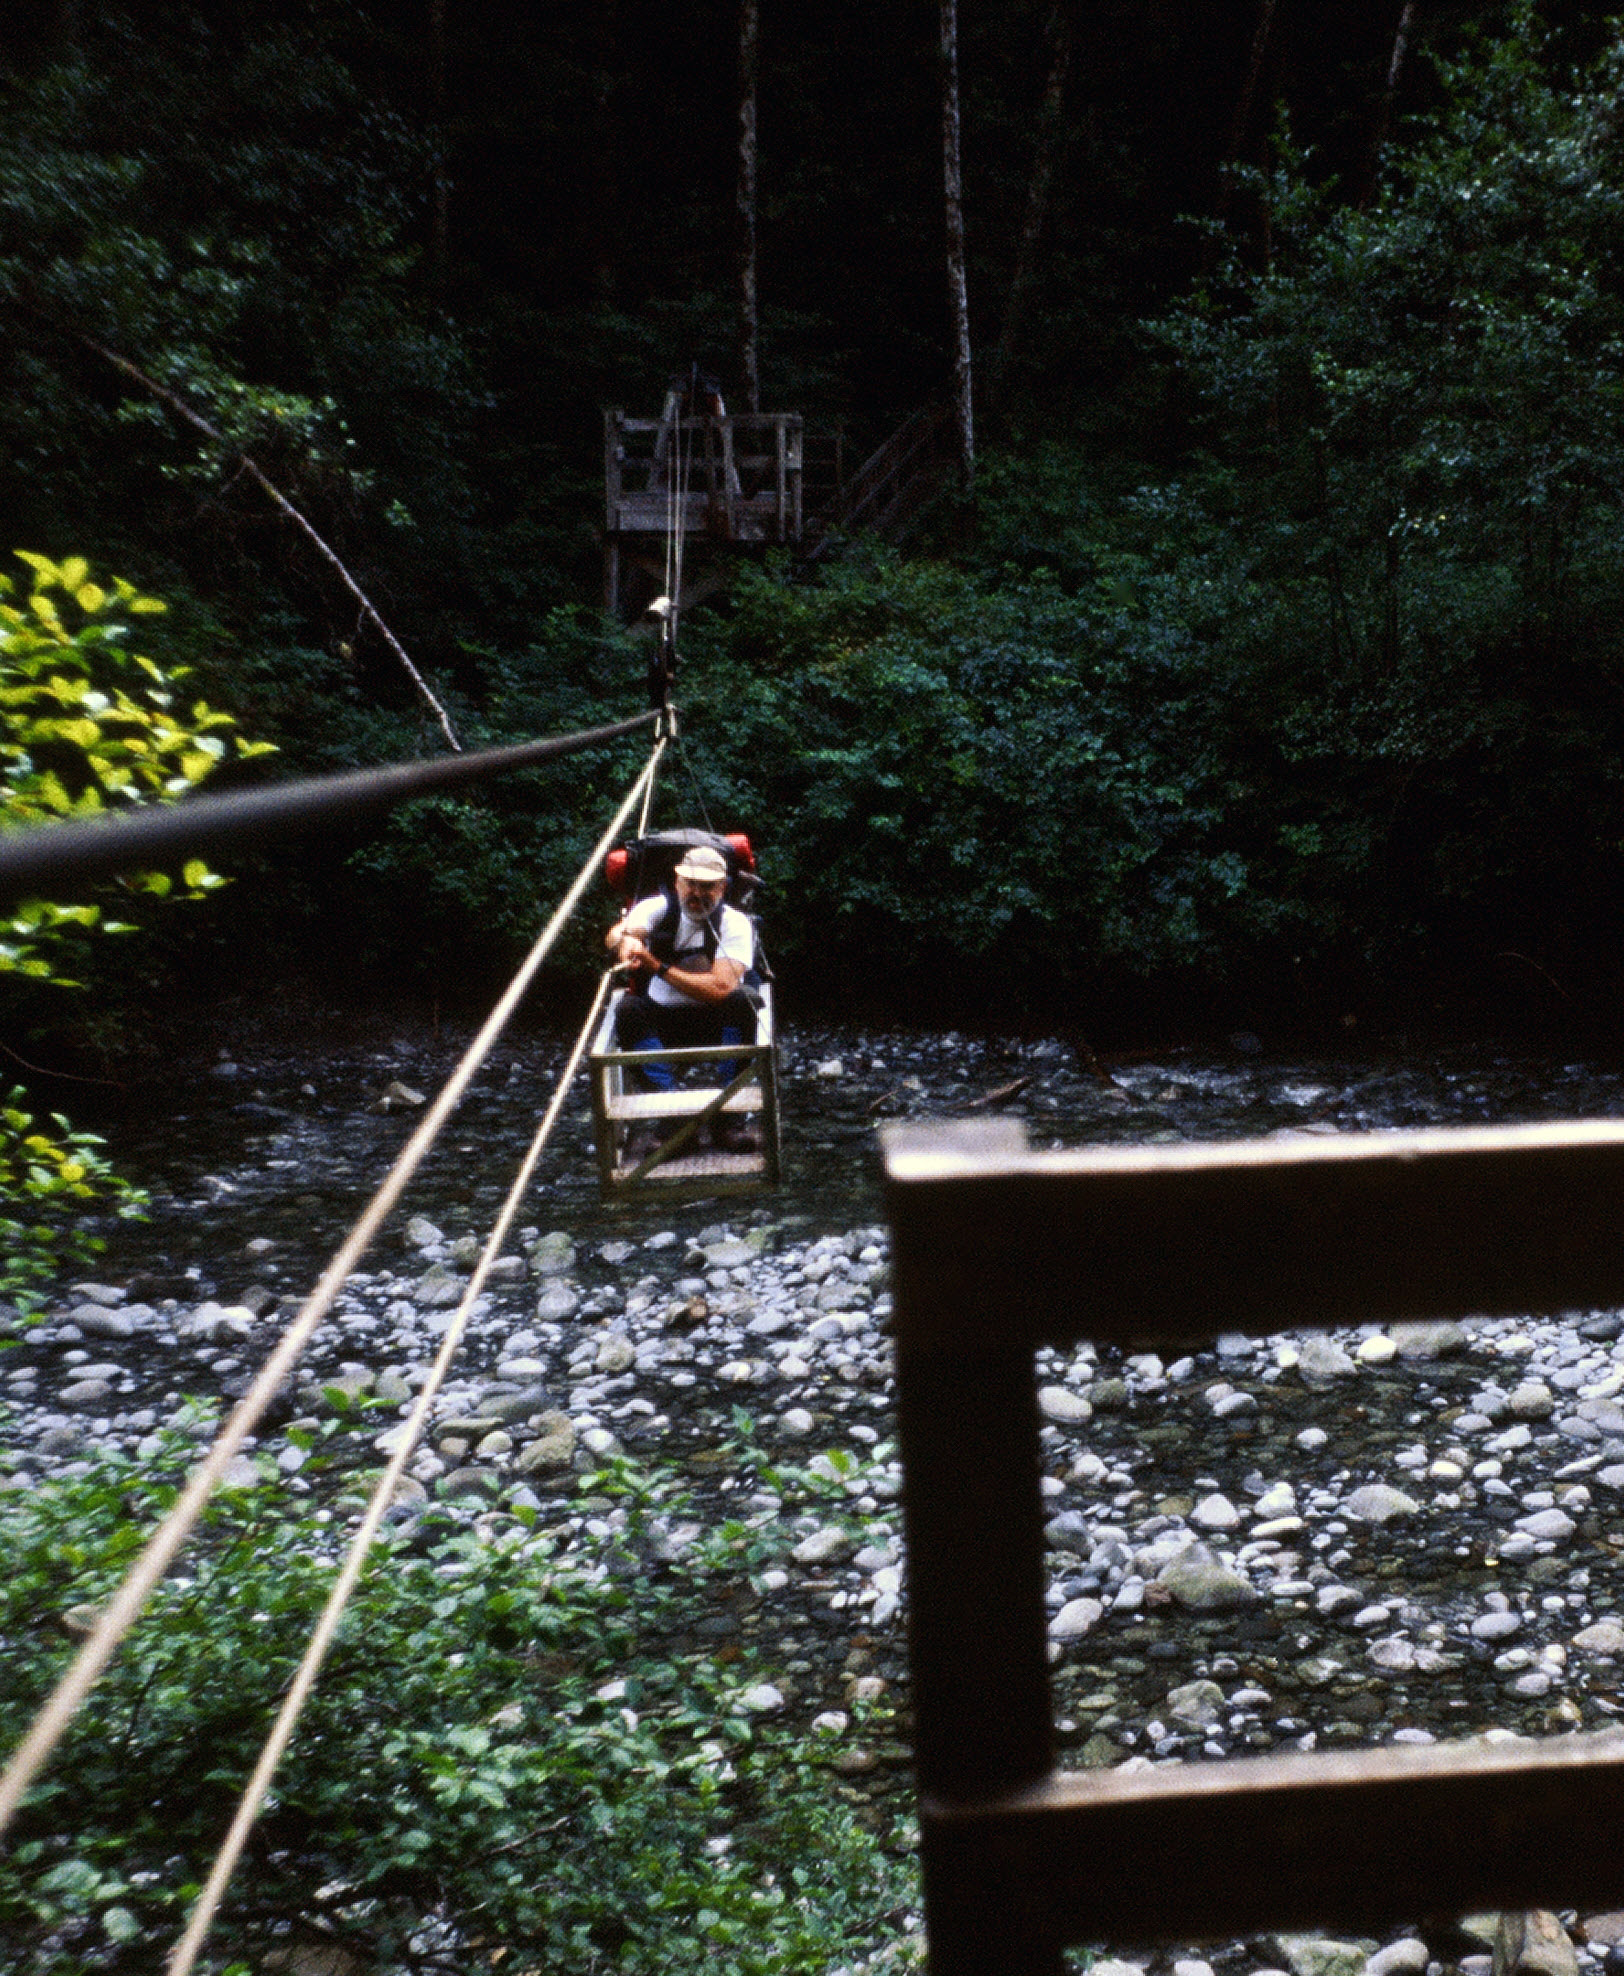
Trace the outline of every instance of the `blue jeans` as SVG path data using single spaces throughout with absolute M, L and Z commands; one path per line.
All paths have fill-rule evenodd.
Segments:
M 742 990 L 735 990 L 724 1001 L 714 1004 L 695 1003 L 668 1007 L 643 994 L 627 992 L 616 1005 L 616 1043 L 621 1050 L 648 1051 L 715 1045 L 741 1045 L 755 1033 L 756 1013 L 754 1005 Z M 663 1062 L 640 1067 L 647 1088 L 669 1092 L 677 1087 L 676 1068 Z M 729 1059 L 716 1064 L 717 1081 L 725 1086 L 737 1072 L 737 1064 Z

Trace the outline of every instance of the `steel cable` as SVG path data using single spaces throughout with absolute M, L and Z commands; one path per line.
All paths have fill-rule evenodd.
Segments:
M 246 1435 L 251 1432 L 382 1224 L 395 1205 L 513 1013 L 611 846 L 654 776 L 667 743 L 663 734 L 597 845 L 502 996 L 403 1149 L 386 1178 L 204 1458 L 122 1582 L 0 1775 L 0 1834 L 5 1831 L 25 1795 L 157 1583 L 185 1541 Z
M 603 973 L 590 1011 L 455 1312 L 421 1392 L 398 1436 L 397 1446 L 379 1480 L 253 1772 L 204 1887 L 166 1966 L 166 1976 L 188 1976 L 206 1937 L 267 1792 L 328 1651 L 405 1466 L 418 1444 L 431 1406 L 449 1370 L 491 1266 L 497 1258 L 561 1110 L 600 1015 L 615 973 L 611 968 Z
M 363 821 L 405 800 L 562 757 L 626 736 L 660 718 L 651 711 L 604 727 L 482 751 L 306 779 L 257 790 L 201 796 L 132 813 L 45 825 L 0 836 L 0 903 L 38 896 L 46 886 L 58 888 L 196 855 L 212 855 L 322 826 Z

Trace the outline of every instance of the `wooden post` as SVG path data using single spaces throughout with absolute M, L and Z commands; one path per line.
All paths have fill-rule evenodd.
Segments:
M 605 611 L 612 618 L 619 619 L 621 604 L 621 557 L 619 533 L 620 523 L 619 507 L 622 490 L 621 464 L 623 449 L 621 430 L 622 413 L 615 408 L 605 412 L 605 497 L 606 503 L 605 534 Z
M 804 433 L 800 415 L 789 415 L 785 424 L 787 452 L 787 470 L 791 481 L 790 504 L 790 539 L 798 544 L 802 535 L 803 521 Z
M 926 1913 L 932 1976 L 1061 1976 L 1062 1959 L 1051 1925 L 1022 1898 L 1022 1875 L 985 1847 L 969 1859 L 934 1829 L 933 1813 L 1042 1781 L 1053 1766 L 1053 1733 L 1046 1659 L 1043 1526 L 1035 1381 L 1029 1351 L 991 1351 L 963 1357 L 901 1348 L 896 1380 L 910 1587 L 909 1637 Z M 921 1278 L 910 1268 L 910 1329 L 930 1322 L 918 1305 Z M 908 1245 L 905 1218 L 894 1217 L 894 1258 Z
M 933 1812 L 1040 1783 L 1053 1767 L 1054 1745 L 1046 1650 L 1045 1571 L 1036 1384 L 1030 1346 L 990 1328 L 972 1351 L 941 1351 L 932 1343 L 939 1329 L 962 1330 L 959 1287 L 935 1265 L 933 1236 L 906 1187 L 889 1189 L 896 1293 L 898 1427 L 905 1479 L 903 1500 L 909 1568 L 909 1644 L 931 1976 L 1061 1976 L 1061 1948 L 1044 1916 L 1032 1914 L 1013 1878 L 989 1852 L 976 1854 L 972 1874 L 933 1829 Z M 1003 1127 L 989 1120 L 977 1140 L 997 1143 Z
M 787 471 L 786 422 L 780 415 L 773 423 L 775 471 L 775 539 L 782 544 L 786 537 L 787 505 Z

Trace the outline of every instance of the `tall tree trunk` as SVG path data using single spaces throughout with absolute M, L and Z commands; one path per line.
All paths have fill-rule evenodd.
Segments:
M 947 275 L 950 322 L 953 341 L 953 408 L 961 482 L 967 492 L 974 486 L 974 439 L 971 356 L 962 196 L 957 46 L 956 0 L 940 0 L 940 37 Z
M 1373 131 L 1367 179 L 1359 203 L 1361 207 L 1367 206 L 1375 193 L 1389 133 L 1393 108 L 1413 26 L 1415 0 L 1403 0 L 1384 86 L 1378 105 Z
M 615 89 L 619 53 L 618 0 L 595 0 L 596 47 L 593 128 L 590 154 L 593 243 L 592 285 L 599 307 L 612 307 L 618 282 L 614 246 L 619 233 L 620 165 Z
M 1001 393 L 1023 308 L 1033 280 L 1062 128 L 1062 112 L 1072 53 L 1072 15 L 1069 0 L 1055 0 L 1047 24 L 1049 59 L 1024 220 L 1007 297 L 999 340 L 991 363 L 989 399 L 996 400 Z
M 1246 76 L 1235 110 L 1220 167 L 1219 183 L 1214 205 L 1214 219 L 1221 221 L 1227 218 L 1233 192 L 1232 169 L 1241 159 L 1264 66 L 1277 0 L 1260 0 Z M 1202 257 L 1203 265 L 1208 271 L 1218 256 L 1218 242 L 1216 235 L 1209 237 Z
M 432 124 L 435 131 L 430 233 L 430 279 L 436 291 L 443 292 L 448 278 L 449 256 L 449 197 L 450 183 L 447 157 L 446 104 L 446 35 L 445 0 L 430 0 L 430 39 L 429 58 Z
M 739 0 L 739 149 L 737 186 L 738 246 L 738 357 L 746 412 L 760 413 L 759 350 L 759 321 L 757 287 L 757 100 L 759 0 Z

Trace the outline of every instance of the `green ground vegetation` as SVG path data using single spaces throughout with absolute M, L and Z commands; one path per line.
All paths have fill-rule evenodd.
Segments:
M 574 1522 L 544 1525 L 533 1508 L 492 1509 L 475 1521 L 432 1508 L 388 1531 L 374 1555 L 210 1942 L 209 1967 L 243 1972 L 296 1945 L 339 1944 L 372 1967 L 427 1972 L 538 1966 L 590 1976 L 704 1965 L 737 1976 L 910 1968 L 917 1914 L 910 1839 L 901 1807 L 851 1789 L 831 1766 L 843 1742 L 808 1729 L 804 1705 L 765 1713 L 757 1690 L 773 1671 L 759 1656 L 694 1632 L 781 1552 L 783 1527 L 770 1515 L 728 1519 L 695 1507 L 679 1473 L 616 1462 L 578 1477 Z M 12 1830 L 0 1872 L 0 1968 L 36 1976 L 151 1969 L 180 1929 L 323 1600 L 354 1506 L 344 1474 L 378 1423 L 335 1393 L 306 1470 L 320 1485 L 303 1507 L 270 1488 L 224 1490 L 180 1573 L 170 1574 Z M 173 1491 L 192 1443 L 179 1432 L 145 1462 L 98 1457 L 79 1474 L 8 1494 L 0 1521 L 0 1734 L 13 1743 L 71 1651 L 71 1633 L 117 1582 Z M 845 1496 L 839 1469 L 821 1461 L 810 1471 L 767 1470 L 784 1503 Z M 852 1735 L 885 1736 L 888 1705 L 876 1702 Z

